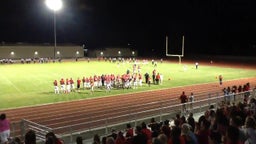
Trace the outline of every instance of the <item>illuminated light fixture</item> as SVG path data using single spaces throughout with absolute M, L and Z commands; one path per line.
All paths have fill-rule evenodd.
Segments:
M 33 53 L 36 55 L 38 55 L 38 52 L 36 51 Z
M 60 0 L 46 0 L 45 3 L 49 9 L 54 10 L 52 11 L 57 11 L 61 9 L 63 5 L 62 1 Z
M 13 51 L 9 54 L 14 55 L 14 52 Z

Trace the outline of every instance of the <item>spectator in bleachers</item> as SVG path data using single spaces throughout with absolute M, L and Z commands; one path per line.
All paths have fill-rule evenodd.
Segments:
M 120 132 L 122 131 L 118 132 L 117 137 L 115 141 L 115 144 L 124 144 L 126 140 L 125 137 L 124 137 L 122 132 Z
M 229 126 L 227 129 L 225 138 L 224 143 L 227 144 L 242 144 L 244 143 L 239 140 L 239 130 L 238 128 L 233 126 Z
M 127 124 L 126 127 L 126 135 L 125 136 L 127 139 L 133 137 L 134 136 L 133 131 L 133 127 L 132 129 L 131 124 Z
M 181 131 L 180 127 L 176 126 L 175 126 L 173 127 L 172 128 L 171 135 L 171 139 L 169 140 L 169 144 L 185 144 L 184 138 L 183 140 L 181 136 Z
M 115 141 L 113 137 L 107 137 L 106 142 L 106 144 L 115 144 Z
M 186 118 L 184 115 L 180 118 L 180 126 L 185 123 L 187 123 Z
M 157 136 L 159 133 L 160 129 L 159 125 L 155 120 L 154 118 L 151 118 L 151 120 L 148 126 L 149 127 L 151 128 L 152 133 L 155 133 L 153 134 Z
M 22 144 L 22 142 L 20 138 L 19 137 L 15 137 L 14 140 L 15 144 Z
M 93 144 L 100 144 L 100 138 L 98 134 L 95 134 L 93 138 Z
M 181 135 L 184 140 L 186 143 L 187 144 L 198 144 L 198 141 L 196 135 L 191 131 L 191 127 L 192 128 L 189 124 L 186 123 L 182 124 L 181 129 Z
M 166 135 L 164 134 L 160 134 L 157 138 L 160 142 L 160 144 L 168 144 L 168 139 Z
M 44 143 L 49 144 L 63 144 L 63 142 L 58 138 L 56 136 L 53 132 L 48 132 L 46 135 L 46 142 Z
M 136 126 L 135 132 L 136 134 L 133 139 L 132 144 L 147 144 L 148 140 L 147 142 L 147 136 L 143 133 L 142 132 L 142 127 L 140 126 Z
M 194 132 L 195 128 L 195 120 L 193 116 L 193 113 L 190 113 L 188 118 L 187 119 L 188 124 L 191 126 L 191 131 Z
M 227 117 L 224 113 L 224 111 L 221 107 L 221 109 L 217 109 L 216 114 L 215 120 L 219 131 L 221 134 L 222 135 L 224 135 L 229 122 L 228 123 L 228 119 Z
M 209 113 L 208 119 L 207 120 L 212 124 L 214 124 L 215 120 L 215 118 L 216 114 L 214 110 L 210 110 Z
M 25 138 L 24 143 L 27 144 L 36 144 L 36 135 L 34 131 L 33 130 L 30 130 L 25 134 Z
M 147 136 L 147 140 L 149 144 L 150 143 L 152 142 L 152 137 L 151 132 L 147 127 L 146 123 L 144 122 L 142 122 L 141 127 L 142 128 L 141 132 Z
M 170 140 L 171 130 L 171 128 L 169 126 L 169 120 L 165 120 L 163 126 L 161 128 L 161 133 L 165 134 L 168 140 Z
M 108 136 L 106 137 L 113 137 L 114 141 L 117 137 L 117 134 L 115 129 L 112 129 L 111 132 L 112 133 Z
M 205 119 L 203 119 L 200 123 L 199 121 L 199 126 L 197 132 L 196 132 L 198 140 L 198 143 L 201 144 L 209 144 L 209 141 L 208 141 L 210 134 L 210 128 L 209 130 L 210 126 L 210 122 Z
M 249 105 L 251 114 L 254 116 L 256 116 L 256 99 L 254 98 L 253 97 L 250 101 Z
M 245 144 L 251 144 L 256 143 L 256 123 L 254 118 L 250 116 L 247 116 L 246 120 L 245 121 L 245 126 L 244 130 L 246 138 Z
M 80 136 L 79 135 L 76 139 L 76 144 L 83 144 L 83 138 Z
M 10 121 L 6 118 L 6 114 L 4 113 L 3 112 L 0 116 L 0 139 L 1 143 L 6 144 L 4 143 L 8 143 L 8 139 L 10 138 Z
M 222 136 L 218 129 L 216 122 L 215 124 L 214 122 L 211 126 L 210 134 L 209 139 L 209 143 L 214 144 L 221 144 L 222 142 Z
M 244 132 L 245 130 L 246 139 L 245 144 L 252 144 L 256 143 L 256 131 L 255 133 L 256 124 L 255 119 L 253 117 L 247 116 L 245 121 L 245 125 Z
M 152 143 L 153 144 L 162 144 L 160 140 L 157 138 L 155 138 Z
M 241 127 L 243 125 L 243 121 L 241 117 L 239 116 L 233 116 L 235 117 L 231 117 L 230 120 L 230 126 L 236 127 L 238 129 L 239 133 L 239 141 L 243 142 L 244 143 L 246 139 L 245 133 L 244 132 Z
M 101 140 L 102 144 L 106 144 L 107 137 L 103 136 L 105 137 L 102 137 L 102 142 Z
M 9 142 L 9 144 L 24 144 L 19 137 L 15 137 L 14 139 L 10 139 Z

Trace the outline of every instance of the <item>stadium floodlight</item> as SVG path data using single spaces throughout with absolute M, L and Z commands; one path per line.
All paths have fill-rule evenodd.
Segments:
M 79 51 L 76 51 L 76 54 L 79 55 Z
M 9 54 L 14 55 L 14 52 L 13 51 Z
M 38 52 L 36 50 L 34 54 L 37 55 L 38 55 Z
M 103 56 L 103 52 L 101 50 L 100 55 Z
M 61 9 L 62 7 L 62 1 L 60 0 L 46 0 L 45 2 L 48 8 L 54 11 L 57 11 Z
M 57 39 L 56 41 L 56 11 L 60 10 L 61 9 L 63 4 L 62 5 L 62 0 L 46 0 L 45 3 L 48 8 L 52 10 L 53 10 L 54 14 L 54 52 L 53 57 L 55 62 L 55 57 L 56 45 L 57 41 L 56 43 Z

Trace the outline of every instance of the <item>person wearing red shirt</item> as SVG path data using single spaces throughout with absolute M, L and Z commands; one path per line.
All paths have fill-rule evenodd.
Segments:
M 70 93 L 71 89 L 71 85 L 69 79 L 66 79 L 66 93 Z
M 60 80 L 61 90 L 62 91 L 60 92 L 65 93 L 65 82 L 63 78 Z
M 79 93 L 80 90 L 80 85 L 81 81 L 78 77 L 77 82 L 77 89 Z
M 72 78 L 70 78 L 70 79 L 69 83 L 70 81 L 71 91 L 73 91 L 75 90 L 75 87 L 74 82 Z
M 86 85 L 86 80 L 84 76 L 82 80 L 83 84 L 83 89 L 85 89 Z
M 184 91 L 183 91 L 179 98 L 181 101 L 182 107 L 182 111 L 186 111 L 186 105 L 185 104 L 188 100 L 187 96 L 186 96 Z
M 151 144 L 152 140 L 152 137 L 151 132 L 147 127 L 144 121 L 141 125 L 142 129 L 141 132 L 146 135 L 147 139 L 147 143 L 150 144 Z
M 131 128 L 131 124 L 127 124 L 126 127 L 126 133 L 125 137 L 128 138 L 132 138 L 134 135 L 134 131 L 132 127 Z
M 57 80 L 56 80 L 53 82 L 54 86 L 54 92 L 55 94 L 59 94 L 59 89 Z
M 160 80 L 160 76 L 159 72 L 156 76 L 156 84 L 158 85 Z

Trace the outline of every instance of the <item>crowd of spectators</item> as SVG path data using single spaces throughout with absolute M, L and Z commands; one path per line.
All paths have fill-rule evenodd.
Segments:
M 130 124 L 127 124 L 127 128 L 125 132 L 120 131 L 118 132 L 112 131 L 111 135 L 104 137 L 100 140 L 99 135 L 95 135 L 93 140 L 93 144 L 256 144 L 256 120 L 255 122 L 256 115 L 256 106 L 255 108 L 256 100 L 253 98 L 247 103 L 240 102 L 236 105 L 230 105 L 224 101 L 218 105 L 218 108 L 210 107 L 204 114 L 199 117 L 198 121 L 195 120 L 192 113 L 187 117 L 177 114 L 172 125 L 168 120 L 161 122 L 156 122 L 153 117 L 148 125 L 144 122 L 137 126 L 133 129 Z
M 20 60 L 6 59 L 0 59 L 0 64 L 8 64 L 19 63 L 23 64 L 38 63 L 48 63 L 57 61 L 60 62 L 63 60 L 60 58 L 56 59 L 56 60 L 49 58 L 45 57 L 47 58 L 21 58 Z
M 127 124 L 127 128 L 125 132 L 120 131 L 116 133 L 114 130 L 110 136 L 102 137 L 101 142 L 99 135 L 95 135 L 93 144 L 256 144 L 256 98 L 250 97 L 250 93 L 246 93 L 250 89 L 250 85 L 248 82 L 241 91 L 238 90 L 239 87 L 233 86 L 230 92 L 243 92 L 245 97 L 248 97 L 248 100 L 239 102 L 237 104 L 231 103 L 225 99 L 219 103 L 217 107 L 211 106 L 205 112 L 205 113 L 198 118 L 197 122 L 191 112 L 187 118 L 178 114 L 177 114 L 172 123 L 168 120 L 161 122 L 156 122 L 153 117 L 148 125 L 144 121 L 139 125 L 133 128 L 130 124 Z

